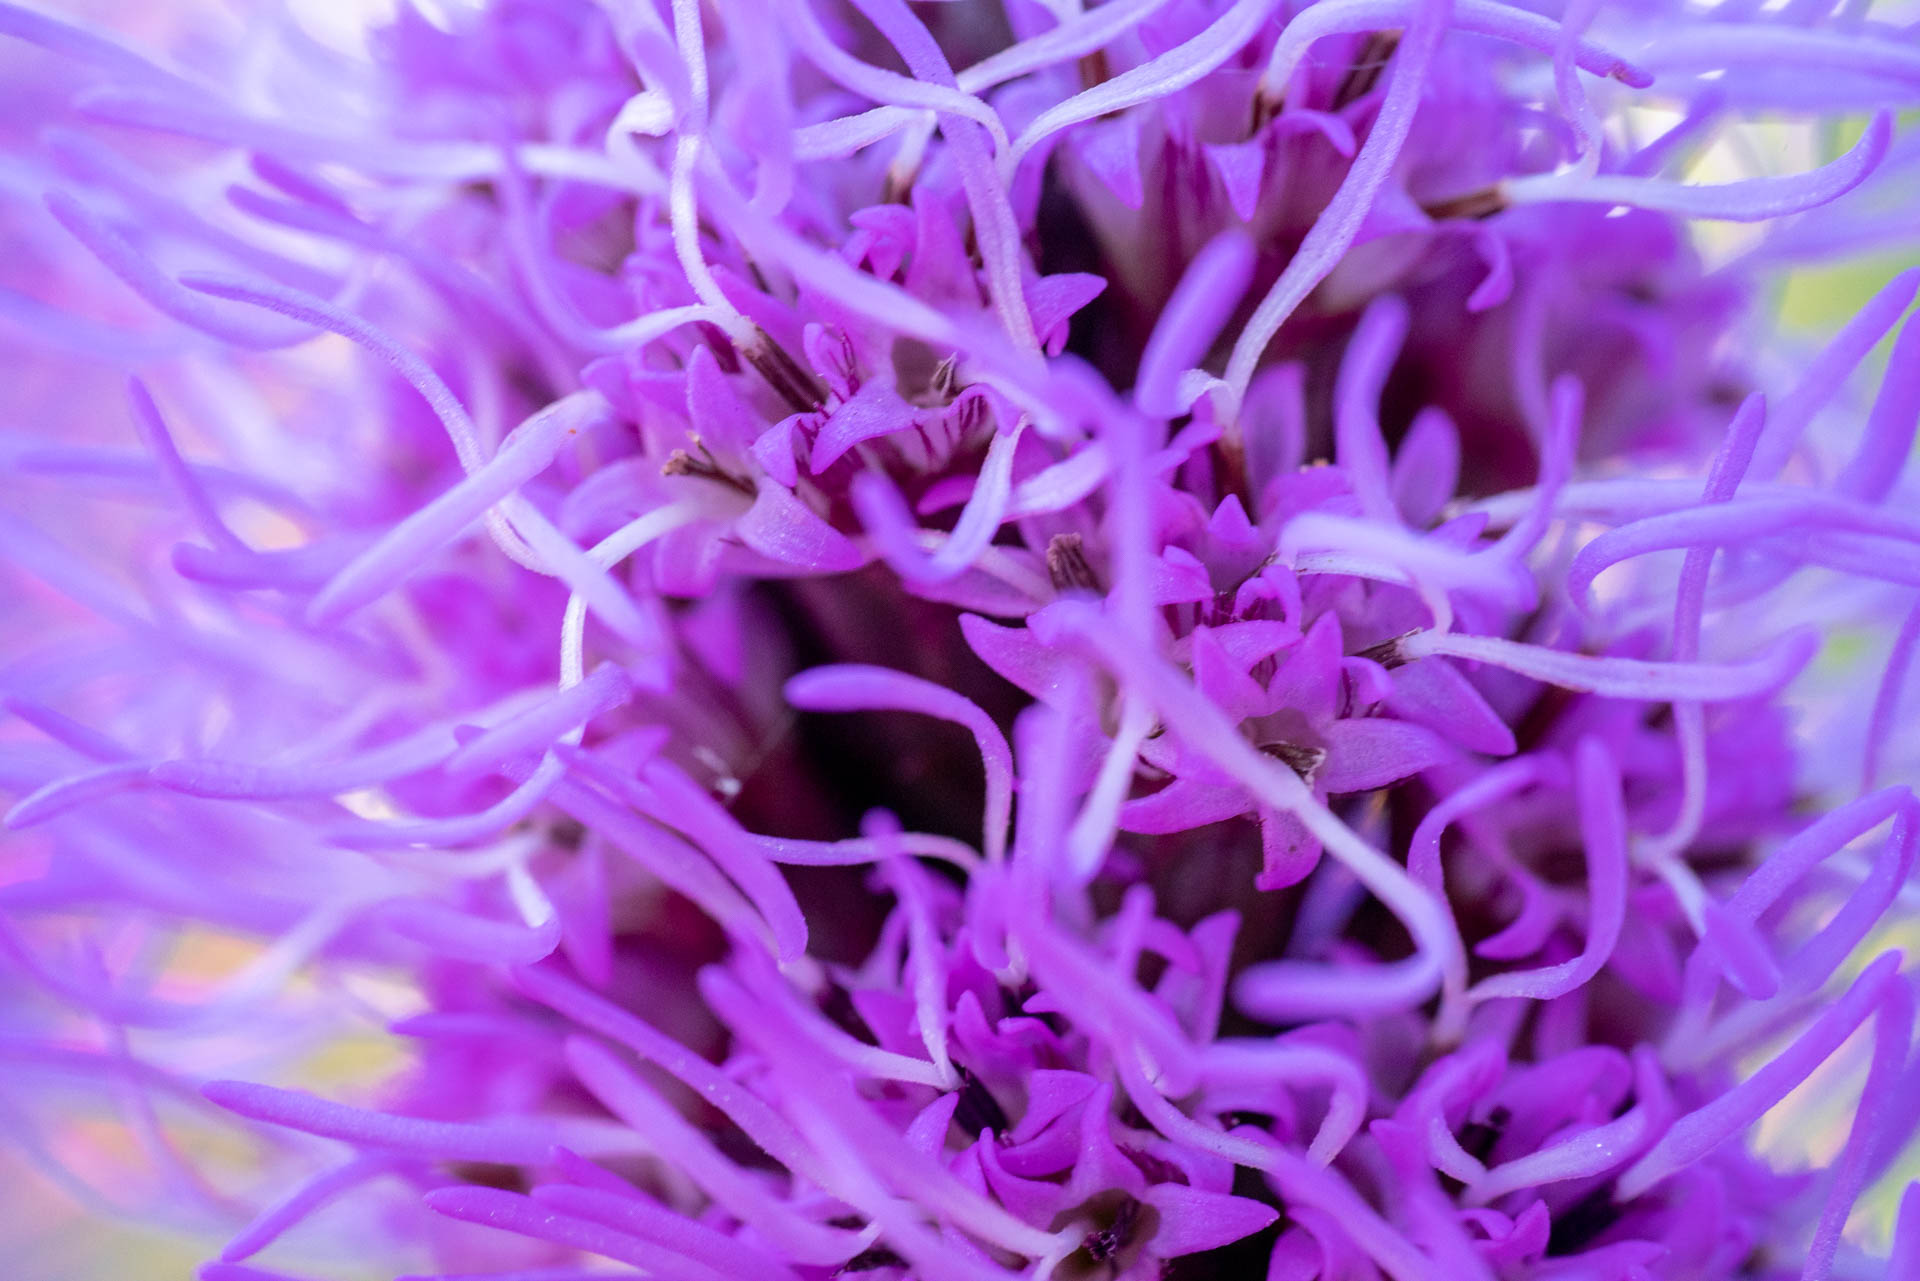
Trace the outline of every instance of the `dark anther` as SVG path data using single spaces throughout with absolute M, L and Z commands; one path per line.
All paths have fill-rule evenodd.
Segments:
M 885 1267 L 906 1267 L 906 1260 L 890 1249 L 882 1246 L 876 1246 L 858 1254 L 834 1271 L 836 1276 L 852 1273 L 870 1271 Z
M 1100 591 L 1099 581 L 1085 554 L 1083 537 L 1075 532 L 1053 536 L 1046 549 L 1046 560 L 1049 576 L 1056 591 Z
M 818 410 L 824 401 L 824 393 L 810 374 L 764 332 L 756 330 L 753 338 L 742 347 L 742 355 L 774 390 L 797 412 L 806 413 Z
M 883 181 L 881 203 L 905 205 L 910 204 L 911 194 L 918 176 L 918 166 L 904 169 L 891 165 L 887 168 Z
M 1366 647 L 1357 652 L 1354 657 L 1370 660 L 1389 670 L 1399 667 L 1409 661 L 1401 648 L 1402 642 L 1417 632 L 1410 631 Z
M 1279 742 L 1260 745 L 1262 752 L 1279 760 L 1293 770 L 1305 784 L 1311 785 L 1315 775 L 1325 760 L 1327 753 L 1323 748 Z
M 1129 1196 L 1121 1202 L 1109 1226 L 1086 1237 L 1082 1245 L 1091 1260 L 1097 1263 L 1104 1263 L 1115 1259 L 1129 1244 L 1138 1224 L 1140 1203 Z
M 1006 1133 L 1010 1126 L 1009 1118 L 991 1093 L 968 1069 L 960 1067 L 962 1083 L 954 1117 L 955 1122 L 969 1134 L 976 1137 L 982 1133 L 990 1131 L 997 1135 Z
M 1248 134 L 1249 139 L 1258 135 L 1280 112 L 1284 104 L 1279 96 L 1270 96 L 1262 86 L 1256 90 L 1253 96 L 1251 105 Z
M 1484 219 L 1504 211 L 1508 206 L 1504 193 L 1497 185 L 1422 206 L 1424 212 L 1435 221 Z
M 695 433 L 690 436 L 697 454 L 677 449 L 671 452 L 661 468 L 662 476 L 694 476 L 720 482 L 751 496 L 755 491 L 751 482 L 724 469 Z
M 467 1184 L 525 1194 L 530 1189 L 531 1183 L 525 1171 L 514 1165 L 485 1162 L 449 1162 L 445 1167 L 447 1174 Z
M 1397 31 L 1382 31 L 1371 34 L 1361 49 L 1352 67 L 1334 96 L 1332 109 L 1337 111 L 1362 97 L 1374 87 L 1401 39 L 1401 33 Z
M 1111 76 L 1110 64 L 1104 49 L 1097 49 L 1082 56 L 1078 61 L 1077 66 L 1083 89 L 1090 89 L 1107 81 Z
M 1219 481 L 1223 492 L 1238 495 L 1250 509 L 1256 506 L 1248 480 L 1245 448 L 1239 432 L 1235 429 L 1223 435 L 1214 446 L 1217 459 Z

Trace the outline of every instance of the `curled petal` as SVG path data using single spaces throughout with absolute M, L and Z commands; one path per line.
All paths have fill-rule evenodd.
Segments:
M 984 845 L 990 861 L 1002 857 L 1012 808 L 1013 776 L 1011 748 L 997 726 L 977 705 L 945 688 L 900 672 L 854 664 L 812 669 L 793 678 L 786 686 L 787 699 L 797 707 L 815 711 L 849 712 L 875 710 L 911 711 L 960 724 L 974 734 L 988 778 Z
M 1614 697 L 1665 701 L 1684 699 L 1711 702 L 1748 698 L 1780 687 L 1804 666 L 1818 646 L 1818 637 L 1807 629 L 1789 632 L 1756 658 L 1733 664 L 1659 662 L 1588 656 L 1492 637 L 1424 632 L 1400 641 L 1403 652 L 1421 657 L 1440 654 L 1503 668 L 1548 684 Z
M 1658 179 L 1626 176 L 1543 175 L 1510 180 L 1502 187 L 1507 198 L 1517 203 L 1572 201 L 1625 206 L 1698 218 L 1737 221 L 1762 221 L 1808 210 L 1828 203 L 1856 187 L 1877 168 L 1887 152 L 1892 134 L 1892 114 L 1884 111 L 1876 114 L 1855 146 L 1832 162 L 1804 173 L 1784 177 L 1747 179 L 1716 185 L 1690 185 Z

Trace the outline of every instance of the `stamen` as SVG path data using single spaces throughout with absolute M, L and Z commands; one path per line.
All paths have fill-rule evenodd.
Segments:
M 1336 90 L 1331 102 L 1331 110 L 1338 111 L 1365 96 L 1371 91 L 1389 62 L 1402 37 L 1400 31 L 1379 31 L 1369 34 L 1356 55 L 1351 69 Z

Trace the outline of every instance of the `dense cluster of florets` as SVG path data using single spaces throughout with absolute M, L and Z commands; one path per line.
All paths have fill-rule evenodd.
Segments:
M 101 30 L 0 0 L 17 108 L 4 116 L 11 262 L 0 313 L 19 397 L 0 438 L 10 485 L 0 512 L 0 782 L 13 793 L 0 911 L 11 1063 L 100 1083 L 147 1160 L 81 1169 L 41 1129 L 91 1107 L 56 1095 L 5 1125 L 57 1187 L 232 1237 L 205 1281 L 263 1281 L 328 1252 L 305 1221 L 336 1199 L 373 1205 L 332 1248 L 369 1275 L 564 1279 L 1506 1281 L 1920 1275 L 1920 1194 L 1888 1214 L 1920 1103 L 1913 980 L 1894 944 L 1911 925 L 1920 741 L 1901 731 L 1904 671 L 1920 633 L 1920 526 L 1899 501 L 1920 407 L 1920 321 L 1900 331 L 1876 396 L 1854 376 L 1912 303 L 1920 273 L 1898 276 L 1811 355 L 1766 324 L 1765 295 L 1794 263 L 1910 244 L 1914 148 L 1886 111 L 1920 96 L 1915 29 L 1826 3 L 1523 7 L 1500 0 L 843 0 L 500 0 L 429 16 L 405 2 L 359 56 L 320 44 L 291 11 L 250 13 L 232 30 L 181 3 L 145 53 Z M 1760 119 L 1844 125 L 1853 141 L 1793 170 L 1704 182 L 1698 159 Z M 410 1044 L 408 1066 L 356 1100 L 297 1090 L 314 1047 L 373 1020 Z M 259 1150 L 249 1186 L 221 1189 L 212 1143 L 175 1135 L 239 1123 Z M 1763 225 L 1727 262 L 1702 261 L 1700 220 Z M 1816 1161 L 1767 1159 L 1746 1140 L 1770 1112 Z M 208 939 L 258 946 L 209 978 Z M 1845 1106 L 1788 1101 L 1811 1078 Z

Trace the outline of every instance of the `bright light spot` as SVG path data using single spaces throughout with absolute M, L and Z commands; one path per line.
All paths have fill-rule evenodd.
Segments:
M 289 0 L 289 11 L 302 28 L 317 41 L 340 52 L 364 59 L 369 55 L 368 36 L 371 31 L 392 21 L 396 15 L 397 0 Z
M 337 799 L 342 806 L 361 818 L 376 821 L 387 821 L 404 816 L 384 791 L 378 788 L 365 788 L 341 794 Z

